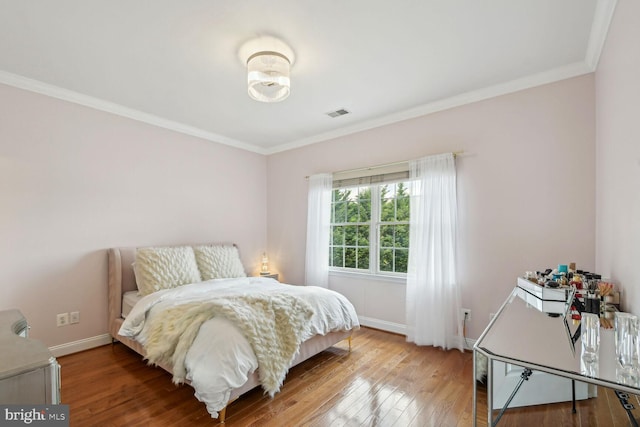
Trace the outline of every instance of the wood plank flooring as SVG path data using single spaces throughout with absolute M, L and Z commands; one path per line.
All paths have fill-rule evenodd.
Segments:
M 261 389 L 252 390 L 230 405 L 227 411 L 226 426 L 416 426 L 472 426 L 472 354 L 411 345 L 401 336 L 362 327 L 355 335 L 351 354 L 346 341 L 291 369 L 282 390 L 272 399 L 262 393 Z M 118 343 L 59 358 L 62 369 L 62 403 L 70 405 L 70 426 L 219 426 L 218 421 L 210 418 L 204 405 L 195 398 L 191 387 L 173 385 L 169 374 L 158 368 L 147 366 L 137 354 Z M 629 426 L 628 418 L 612 391 L 599 387 L 599 398 L 578 402 L 578 414 L 571 414 L 571 403 L 564 403 L 507 410 L 499 426 L 601 426 Z M 479 426 L 486 426 L 486 391 L 482 386 L 479 390 Z M 635 396 L 632 402 L 637 409 L 640 405 Z M 635 417 L 640 417 L 638 410 L 634 410 Z

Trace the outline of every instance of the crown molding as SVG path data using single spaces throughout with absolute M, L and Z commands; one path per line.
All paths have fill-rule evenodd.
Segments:
M 510 81 L 439 100 L 378 118 L 361 122 L 356 124 L 277 146 L 267 150 L 267 154 L 273 154 L 356 133 L 418 117 L 492 98 L 551 83 L 558 81 L 590 73 L 593 71 L 583 62 L 577 62 L 572 64 Z
M 585 61 L 588 67 L 594 72 L 597 68 L 600 57 L 605 43 L 612 18 L 617 4 L 617 0 L 598 0 L 597 2 L 589 40 L 585 57 Z
M 0 83 L 84 106 L 120 116 L 184 134 L 260 154 L 266 154 L 266 150 L 260 147 L 187 125 L 107 101 L 56 86 L 37 80 L 10 73 L 0 70 Z
M 220 135 L 133 109 L 36 80 L 13 74 L 0 70 L 0 83 L 85 106 L 184 134 L 219 143 L 263 155 L 268 155 L 290 150 L 395 123 L 499 96 L 590 73 L 593 69 L 583 62 L 578 62 L 566 66 L 492 86 L 450 97 L 375 119 L 365 121 L 334 130 L 269 148 L 265 148 L 239 141 Z
M 615 9 L 618 0 L 597 0 L 590 35 L 584 60 L 544 72 L 485 88 L 465 93 L 445 99 L 439 100 L 417 107 L 376 119 L 365 121 L 324 133 L 286 143 L 267 149 L 265 154 L 273 154 L 336 138 L 417 117 L 510 93 L 590 73 L 595 72 L 608 32 Z
M 468 92 L 374 119 L 364 121 L 327 132 L 288 142 L 273 147 L 267 148 L 241 141 L 157 116 L 36 80 L 13 74 L 0 70 L 0 83 L 63 100 L 184 134 L 259 154 L 269 155 L 341 137 L 429 114 L 550 83 L 590 73 L 596 70 L 618 0 L 597 0 L 588 44 L 584 60 L 561 67 L 496 85 Z

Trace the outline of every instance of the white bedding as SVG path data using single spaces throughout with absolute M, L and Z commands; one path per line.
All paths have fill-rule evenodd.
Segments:
M 119 332 L 120 335 L 131 337 L 144 346 L 149 326 L 155 315 L 166 308 L 210 298 L 263 293 L 282 292 L 304 299 L 314 310 L 305 340 L 317 334 L 323 335 L 335 331 L 344 331 L 357 328 L 359 324 L 354 308 L 344 296 L 326 289 L 310 286 L 296 286 L 282 284 L 273 279 L 258 277 L 248 277 L 231 279 L 217 279 L 156 292 L 140 299 L 127 316 Z M 214 418 L 218 416 L 218 412 L 227 405 L 232 389 L 242 386 L 247 380 L 249 375 L 257 369 L 258 365 L 256 357 L 249 343 L 238 328 L 224 318 L 214 318 L 203 323 L 185 359 L 186 376 L 195 390 L 195 396 L 206 405 L 209 412 Z

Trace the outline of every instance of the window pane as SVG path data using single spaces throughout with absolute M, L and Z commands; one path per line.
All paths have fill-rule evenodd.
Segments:
M 357 229 L 357 246 L 364 247 L 368 247 L 369 245 L 369 226 L 358 226 Z
M 340 246 L 344 245 L 344 227 L 342 226 L 333 226 L 331 227 L 332 231 L 332 236 L 331 241 L 333 245 L 340 245 Z
M 371 187 L 364 186 L 345 189 L 337 189 L 332 192 L 331 233 L 330 266 L 341 268 L 356 268 L 369 269 L 370 226 L 356 225 L 362 222 L 366 223 L 371 221 Z
M 349 198 L 351 194 L 352 190 L 350 189 L 339 189 L 335 191 L 334 195 L 336 196 L 335 201 L 338 202 L 343 201 L 347 201 Z
M 396 249 L 395 252 L 395 272 L 404 273 L 408 271 L 407 267 L 408 265 L 408 249 Z
M 396 205 L 396 217 L 397 221 L 410 221 L 410 198 L 408 197 L 397 198 Z
M 359 222 L 359 203 L 356 201 L 350 201 L 348 202 L 347 213 L 347 222 Z
M 385 247 L 389 248 L 394 246 L 394 225 L 382 225 L 380 228 L 380 244 L 381 248 L 385 248 Z
M 332 254 L 331 258 L 332 262 L 332 266 L 338 267 L 342 267 L 344 266 L 343 253 L 344 249 L 341 247 L 336 247 L 332 248 Z
M 391 199 L 395 198 L 396 186 L 395 184 L 384 184 L 382 185 L 381 186 L 381 197 L 383 198 L 387 198 Z
M 402 248 L 409 248 L 409 224 L 400 224 L 395 226 L 395 247 Z
M 370 200 L 371 198 L 371 188 L 369 187 L 360 187 L 358 190 L 358 198 L 361 200 Z
M 346 222 L 347 214 L 347 202 L 337 202 L 334 206 L 334 222 L 338 223 L 342 223 Z
M 395 215 L 395 211 L 393 195 L 394 191 L 393 190 L 394 184 L 381 185 L 380 197 L 381 209 L 381 214 L 380 221 L 394 221 Z
M 403 182 L 398 182 L 396 188 L 396 198 L 410 197 L 409 187 L 409 183 Z
M 358 268 L 361 269 L 369 269 L 369 249 L 360 247 L 357 250 L 357 258 Z
M 346 226 L 344 227 L 345 239 L 345 245 L 348 246 L 355 246 L 357 241 L 357 234 L 358 226 L 352 225 L 354 226 Z
M 381 222 L 389 222 L 394 221 L 395 210 L 394 203 L 394 199 L 385 199 L 381 201 Z
M 365 199 L 360 201 L 359 210 L 359 222 L 369 222 L 371 218 L 371 200 L 369 199 L 370 200 Z
M 344 252 L 345 256 L 344 267 L 351 268 L 355 268 L 356 266 L 356 249 L 354 248 L 345 248 Z
M 393 250 L 391 249 L 382 249 L 380 252 L 380 270 L 383 271 L 393 271 Z

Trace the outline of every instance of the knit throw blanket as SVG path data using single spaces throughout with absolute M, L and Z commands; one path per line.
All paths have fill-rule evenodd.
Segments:
M 309 304 L 300 298 L 285 294 L 223 297 L 205 302 L 189 303 L 167 309 L 156 315 L 156 319 L 150 326 L 145 347 L 149 364 L 166 364 L 172 366 L 174 383 L 184 382 L 186 376 L 185 357 L 201 326 L 206 321 L 217 316 L 225 317 L 240 329 L 250 344 L 257 358 L 259 369 L 259 377 L 263 388 L 271 397 L 278 392 L 306 334 L 310 318 L 314 314 L 313 309 Z

